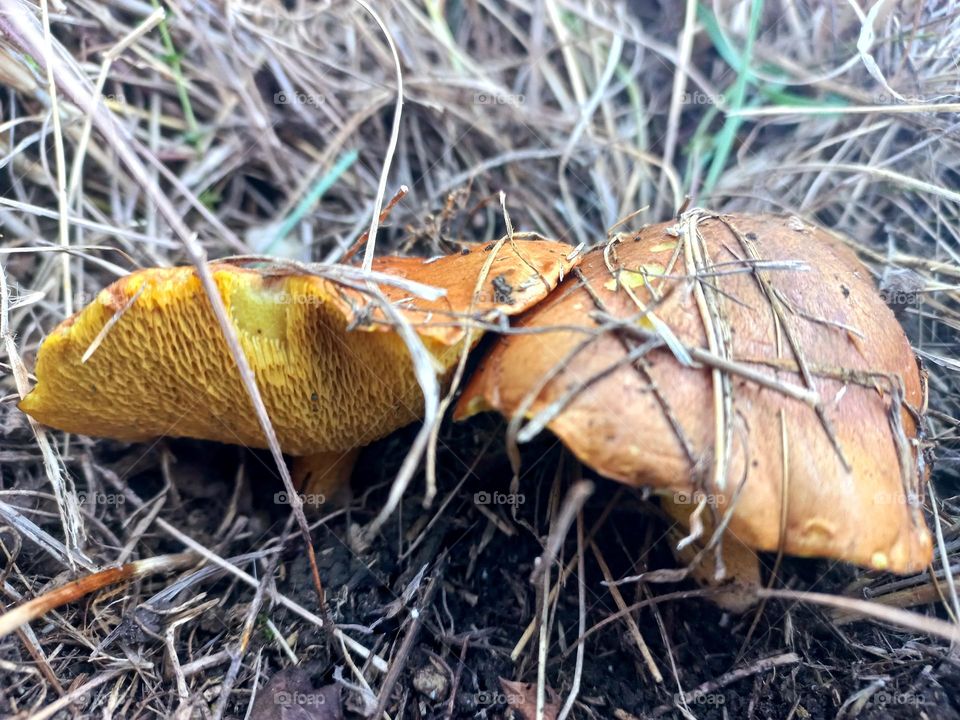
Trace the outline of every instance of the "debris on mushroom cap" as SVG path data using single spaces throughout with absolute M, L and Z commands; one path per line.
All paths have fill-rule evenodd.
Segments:
M 494 311 L 508 316 L 518 314 L 544 298 L 581 260 L 571 246 L 559 242 L 516 239 L 533 236 L 528 233 L 516 233 L 513 240 L 505 240 L 500 250 L 497 243 L 460 243 L 461 252 L 428 260 L 410 257 L 382 256 L 374 259 L 372 270 L 446 290 L 445 295 L 436 300 L 415 297 L 395 286 L 384 285 L 381 290 L 401 310 L 422 336 L 450 346 L 459 342 L 467 332 L 462 320 L 468 312 L 473 316 L 485 316 Z M 483 285 L 475 296 L 476 285 L 490 256 L 495 251 L 495 257 L 483 280 Z M 385 319 L 381 309 L 374 307 L 374 317 Z
M 94 302 L 56 328 L 42 343 L 36 365 L 37 385 L 20 404 L 21 409 L 46 425 L 69 432 L 134 441 L 167 435 L 264 447 L 266 442 L 218 324 L 193 266 L 136 271 L 102 290 Z M 345 284 L 269 262 L 238 260 L 210 264 L 210 269 L 252 368 L 283 451 L 293 455 L 349 449 L 364 445 L 418 418 L 424 407 L 407 346 L 379 307 L 363 292 L 364 282 Z M 411 296 L 404 288 L 380 282 L 381 293 L 416 329 L 444 374 L 456 362 L 466 337 L 465 320 L 520 312 L 545 296 L 576 263 L 567 245 L 554 242 L 511 239 L 507 242 L 466 246 L 467 252 L 434 260 L 385 257 L 376 260 L 373 270 L 446 290 L 446 296 L 431 300 Z M 474 344 L 483 333 L 475 331 L 470 339 Z
M 719 215 L 693 209 L 676 222 L 648 227 L 632 236 L 623 235 L 585 257 L 581 267 L 545 301 L 513 323 L 517 333 L 499 340 L 471 379 L 457 409 L 458 418 L 489 409 L 550 429 L 586 464 L 612 479 L 694 499 L 704 512 L 723 517 L 731 510 L 728 531 L 752 548 L 798 555 L 831 557 L 894 572 L 919 571 L 931 560 L 932 542 L 919 506 L 926 472 L 917 432 L 926 392 L 917 361 L 902 330 L 855 255 L 829 233 L 798 220 L 764 215 Z M 783 498 L 786 502 L 783 538 L 780 521 Z

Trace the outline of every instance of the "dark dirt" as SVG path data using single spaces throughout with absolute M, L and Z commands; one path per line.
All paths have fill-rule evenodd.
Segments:
M 442 586 L 426 613 L 423 628 L 394 691 L 394 711 L 405 706 L 412 717 L 447 718 L 453 675 L 459 675 L 452 717 L 499 717 L 508 706 L 498 678 L 536 681 L 536 641 L 529 642 L 515 665 L 509 653 L 537 610 L 536 591 L 529 579 L 546 534 L 544 518 L 560 449 L 547 439 L 526 451 L 517 522 L 512 521 L 509 505 L 489 506 L 513 535 L 495 529 L 477 509 L 476 500 L 509 493 L 510 468 L 500 447 L 494 446 L 411 557 L 398 563 L 398 555 L 434 510 L 422 510 L 420 493 L 411 493 L 396 521 L 388 525 L 373 546 L 358 555 L 347 546 L 348 524 L 368 521 L 385 496 L 407 434 L 403 432 L 366 450 L 354 478 L 354 488 L 375 486 L 361 508 L 337 519 L 316 537 L 321 572 L 334 618 L 340 624 L 374 627 L 371 635 L 353 635 L 388 658 L 395 651 L 409 626 L 409 611 L 383 621 L 385 612 L 421 568 L 440 573 Z M 770 602 L 746 648 L 739 653 L 754 615 L 729 617 L 705 599 L 689 598 L 658 604 L 661 626 L 648 608 L 633 615 L 666 680 L 655 685 L 624 625 L 615 621 L 587 640 L 577 717 L 657 717 L 681 717 L 673 703 L 677 689 L 671 673 L 671 652 L 680 684 L 687 691 L 768 657 L 795 651 L 799 662 L 749 676 L 697 698 L 688 705 L 697 718 L 960 718 L 956 702 L 960 664 L 924 640 L 862 622 L 836 628 L 816 609 Z M 600 478 L 584 517 L 588 529 L 612 499 L 616 505 L 596 540 L 615 578 L 676 564 L 663 537 L 667 526 L 651 503 Z M 578 617 L 575 575 L 562 590 L 549 651 L 548 681 L 564 698 L 573 678 Z M 856 575 L 852 568 L 823 561 L 786 560 L 779 575 L 787 588 L 841 592 Z M 294 538 L 279 588 L 310 608 L 316 602 L 305 556 Z M 587 554 L 587 627 L 618 611 L 592 555 Z M 326 650 L 322 633 L 311 629 L 300 634 L 298 646 L 315 645 L 305 666 L 318 686 L 331 681 L 340 658 Z M 477 453 L 496 423 L 486 417 L 468 427 L 456 427 L 446 447 L 471 447 Z M 686 582 L 645 587 L 628 585 L 622 588 L 626 602 L 696 587 Z M 416 674 L 435 672 L 438 665 L 448 675 L 437 700 L 415 690 Z M 450 457 L 442 458 L 438 501 L 454 488 L 466 468 Z M 274 610 L 279 628 L 297 624 L 296 619 Z M 477 456 L 462 450 L 458 456 L 468 464 Z M 570 539 L 563 562 L 576 547 Z M 272 659 L 282 667 L 284 659 L 276 652 Z M 419 592 L 411 604 L 421 609 Z
M 511 516 L 509 464 L 501 444 L 502 426 L 490 416 L 445 429 L 439 459 L 439 493 L 431 510 L 422 509 L 422 477 L 408 495 L 401 510 L 366 550 L 351 549 L 350 537 L 379 510 L 414 430 L 404 430 L 368 448 L 362 455 L 353 480 L 354 502 L 313 532 L 330 614 L 347 633 L 385 658 L 395 658 L 416 609 L 423 619 L 417 640 L 405 658 L 388 707 L 392 717 L 437 718 L 509 717 L 500 678 L 535 683 L 537 672 L 536 636 L 513 663 L 509 654 L 537 610 L 537 591 L 529 580 L 548 531 L 545 520 L 558 463 L 572 464 L 547 436 L 526 447 L 516 520 Z M 632 615 L 666 681 L 654 683 L 623 621 L 615 621 L 588 636 L 576 718 L 682 717 L 674 703 L 678 680 L 685 692 L 773 656 L 794 652 L 800 659 L 707 691 L 687 704 L 695 717 L 707 720 L 733 718 L 960 718 L 960 663 L 930 639 L 863 622 L 836 627 L 818 609 L 770 602 L 747 646 L 740 652 L 754 616 L 730 617 L 701 597 L 667 599 Z M 100 445 L 99 457 L 143 499 L 163 490 L 161 466 L 167 453 L 174 480 L 162 516 L 225 557 L 249 551 L 280 530 L 287 514 L 275 498 L 281 487 L 266 454 L 199 442 L 169 441 L 153 446 Z M 615 578 L 675 565 L 665 534 L 668 526 L 651 500 L 596 477 L 596 490 L 584 510 L 587 531 L 611 502 L 614 506 L 595 540 Z M 270 618 L 299 658 L 313 688 L 329 687 L 344 664 L 339 647 L 329 645 L 327 635 L 281 607 L 263 608 L 229 716 L 243 718 L 254 676 L 253 656 L 260 655 L 260 683 L 291 665 L 265 622 Z M 235 642 L 250 596 L 247 589 L 219 576 L 195 584 L 179 597 L 180 602 L 202 593 L 220 601 L 189 625 L 189 657 L 202 657 Z M 164 617 L 131 612 L 133 607 L 96 598 L 81 604 L 82 628 L 101 639 L 122 621 L 125 631 L 103 648 L 106 653 L 161 658 Z M 564 583 L 553 624 L 547 671 L 548 684 L 565 700 L 574 676 L 578 619 L 576 574 Z M 857 573 L 846 565 L 792 559 L 783 562 L 779 582 L 790 588 L 842 593 Z M 277 589 L 311 610 L 318 611 L 306 557 L 298 535 L 289 537 L 277 575 Z M 617 611 L 594 556 L 585 553 L 588 629 Z M 626 603 L 696 588 L 692 582 L 621 586 Z M 236 529 L 220 537 L 215 532 L 242 462 L 246 475 L 238 495 Z M 38 574 L 57 570 L 33 548 L 24 544 L 18 564 Z M 425 524 L 482 453 L 475 469 L 422 539 Z M 156 554 L 182 550 L 171 538 L 158 534 L 143 538 Z M 358 717 L 363 704 L 358 692 L 343 690 L 344 717 Z M 146 579 L 139 591 L 144 598 L 171 584 L 172 578 Z M 76 678 L 99 671 L 96 662 L 72 663 Z M 3 661 L 26 662 L 29 658 L 7 643 Z M 423 605 L 424 589 L 434 576 L 439 584 L 428 606 Z M 561 562 L 568 563 L 577 546 L 571 532 Z M 96 515 L 108 525 L 115 508 L 97 508 Z M 498 519 L 495 526 L 479 508 L 479 501 Z M 0 681 L 5 693 L 16 692 L 9 678 Z M 416 538 L 418 547 L 401 559 Z M 40 623 L 38 634 L 53 629 Z

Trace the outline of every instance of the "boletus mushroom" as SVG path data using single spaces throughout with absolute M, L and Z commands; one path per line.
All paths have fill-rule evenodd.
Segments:
M 919 436 L 925 401 L 925 383 L 906 336 L 874 286 L 868 271 L 840 239 L 795 217 L 713 213 L 694 209 L 673 222 L 646 227 L 635 234 L 621 234 L 585 256 L 581 266 L 544 301 L 517 319 L 510 335 L 497 340 L 465 389 L 456 411 L 459 418 L 492 409 L 514 419 L 521 442 L 547 427 L 584 463 L 606 477 L 659 492 L 668 513 L 686 522 L 695 537 L 701 527 L 718 527 L 750 549 L 839 559 L 875 569 L 903 573 L 919 571 L 931 561 L 932 541 L 920 508 L 926 471 Z
M 92 303 L 54 329 L 40 346 L 35 369 L 36 385 L 19 407 L 44 425 L 75 433 L 137 442 L 160 436 L 188 437 L 263 448 L 267 443 L 194 267 L 176 267 L 136 271 L 105 288 Z M 408 348 L 383 308 L 364 292 L 364 281 L 337 282 L 288 265 L 247 259 L 211 263 L 210 269 L 254 374 L 283 452 L 312 458 L 312 465 L 340 465 L 349 450 L 365 445 L 420 417 L 424 405 Z M 439 298 L 417 297 L 401 284 L 376 284 L 393 309 L 409 321 L 436 362 L 441 379 L 449 375 L 468 337 L 474 344 L 483 334 L 464 329 L 470 319 L 514 315 L 542 299 L 577 262 L 569 246 L 552 241 L 512 238 L 499 243 L 463 245 L 459 253 L 431 260 L 403 257 L 379 257 L 372 271 L 445 291 Z

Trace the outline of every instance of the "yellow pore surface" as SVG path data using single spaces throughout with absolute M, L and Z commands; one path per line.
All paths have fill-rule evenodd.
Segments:
M 193 267 L 137 271 L 104 290 L 92 304 L 54 330 L 41 347 L 36 364 L 37 387 L 22 402 L 20 408 L 44 424 L 69 432 L 136 441 L 163 435 L 199 438 L 263 448 L 267 444 L 215 317 Z M 408 350 L 395 332 L 347 331 L 350 310 L 331 283 L 311 276 L 266 277 L 253 270 L 213 265 L 213 277 L 233 322 L 284 451 L 295 455 L 354 447 L 376 439 L 415 419 L 422 412 L 420 394 L 413 376 Z M 107 322 L 140 292 L 85 363 L 80 360 Z
M 100 293 L 94 302 L 56 328 L 40 346 L 36 366 L 37 385 L 19 406 L 42 424 L 70 432 L 137 442 L 166 434 L 265 448 L 266 441 L 206 295 L 193 267 L 145 269 L 122 278 Z M 311 275 L 265 263 L 232 261 L 211 264 L 210 269 L 255 377 L 283 451 L 293 455 L 345 450 L 365 445 L 422 416 L 423 401 L 407 346 L 389 323 L 383 309 L 357 290 Z M 501 245 L 466 245 L 460 253 L 437 259 L 382 257 L 375 260 L 374 271 L 445 290 L 443 298 L 425 300 L 386 282 L 379 287 L 384 297 L 414 326 L 445 378 L 463 350 L 465 317 L 519 313 L 545 297 L 579 259 L 568 259 L 570 247 L 559 242 L 519 240 Z M 483 333 L 477 331 L 470 339 L 474 345 Z M 82 356 L 95 347 L 85 363 Z

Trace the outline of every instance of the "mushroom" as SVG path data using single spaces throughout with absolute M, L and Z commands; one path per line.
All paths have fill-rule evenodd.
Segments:
M 646 227 L 635 234 L 614 236 L 605 246 L 586 255 L 579 269 L 542 303 L 515 320 L 511 336 L 498 339 L 466 387 L 457 407 L 457 418 L 492 409 L 510 417 L 521 441 L 548 427 L 581 461 L 602 475 L 630 485 L 649 487 L 664 497 L 667 513 L 685 520 L 690 530 L 686 543 L 703 536 L 703 527 L 717 527 L 750 549 L 839 559 L 875 569 L 904 573 L 919 571 L 931 561 L 932 541 L 920 509 L 926 470 L 919 436 L 925 403 L 925 383 L 906 336 L 853 252 L 833 234 L 797 219 L 769 215 L 715 214 L 697 208 L 675 222 Z
M 95 301 L 54 329 L 39 347 L 35 371 L 37 386 L 20 402 L 21 409 L 43 424 L 70 432 L 137 442 L 160 436 L 188 437 L 264 448 L 267 443 L 194 267 L 140 269 L 101 290 Z M 312 467 L 327 465 L 342 477 L 347 453 L 421 417 L 423 401 L 408 348 L 381 307 L 371 301 L 357 270 L 341 283 L 310 273 L 306 268 L 243 258 L 212 263 L 210 269 L 251 366 L 283 451 L 294 456 L 312 456 Z M 414 327 L 446 379 L 468 340 L 476 344 L 483 332 L 467 332 L 470 319 L 494 320 L 526 309 L 544 297 L 576 263 L 567 244 L 512 238 L 487 245 L 465 244 L 460 253 L 431 260 L 403 257 L 380 257 L 372 264 L 380 293 Z M 409 291 L 419 283 L 445 292 L 419 298 Z

